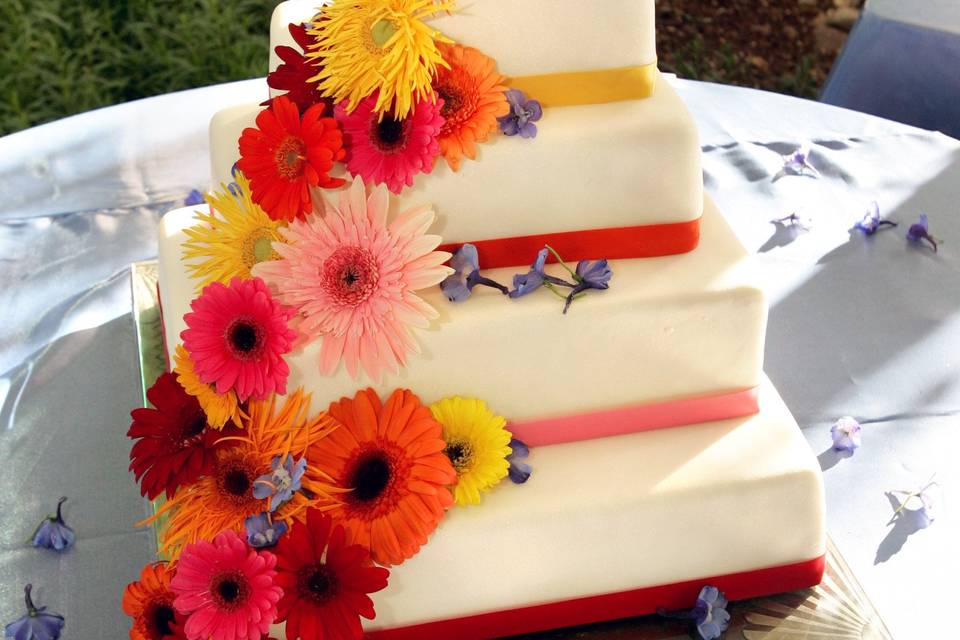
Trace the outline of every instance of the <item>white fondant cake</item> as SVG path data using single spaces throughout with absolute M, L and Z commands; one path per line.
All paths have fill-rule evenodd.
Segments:
M 552 295 L 507 301 L 495 290 L 478 290 L 467 304 L 451 304 L 437 287 L 427 291 L 423 298 L 442 314 L 429 330 L 415 333 L 423 352 L 412 357 L 399 376 L 387 374 L 382 381 L 350 378 L 342 366 L 332 378 L 318 374 L 319 345 L 315 342 L 286 358 L 292 370 L 287 388 L 302 386 L 312 394 L 315 411 L 361 387 L 372 386 L 383 395 L 398 387 L 409 387 L 425 398 L 437 399 L 457 394 L 483 398 L 494 410 L 514 420 L 543 418 L 727 392 L 756 386 L 760 379 L 767 307 L 762 293 L 750 285 L 745 252 L 716 208 L 708 204 L 704 218 L 701 245 L 691 253 L 658 258 L 613 261 L 614 278 L 610 290 L 581 300 L 565 316 Z M 184 228 L 193 224 L 194 207 L 168 212 L 160 226 L 160 294 L 164 305 L 167 346 L 178 344 L 195 287 L 181 258 Z M 484 272 L 488 276 L 506 283 L 514 268 Z M 560 276 L 558 266 L 547 268 Z M 530 392 L 542 386 L 543 393 Z

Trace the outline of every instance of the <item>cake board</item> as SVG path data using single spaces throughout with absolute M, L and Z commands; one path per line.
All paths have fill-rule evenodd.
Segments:
M 828 538 L 824 578 L 819 586 L 798 591 L 731 603 L 729 607 L 732 617 L 731 626 L 723 637 L 750 640 L 794 640 L 820 638 L 886 640 L 892 637 L 833 543 Z M 158 267 L 156 261 L 143 261 L 131 265 L 132 306 L 139 353 L 139 362 L 144 404 L 146 390 L 166 368 L 162 337 L 163 333 L 157 290 Z M 633 640 L 671 640 L 691 637 L 687 623 L 654 615 L 593 624 L 579 627 L 546 631 L 515 637 L 530 640 L 546 640 L 575 637 L 590 640 L 629 638 Z M 155 531 L 162 530 L 162 521 L 155 524 Z M 155 501 L 154 509 L 161 503 Z

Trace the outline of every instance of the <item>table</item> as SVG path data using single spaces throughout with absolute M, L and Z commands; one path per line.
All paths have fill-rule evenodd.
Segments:
M 960 144 L 956 140 L 842 109 L 752 90 L 673 80 L 699 124 L 703 148 L 705 184 L 745 245 L 757 255 L 757 271 L 771 303 L 765 368 L 795 414 L 825 471 L 829 531 L 897 639 L 936 637 L 948 623 L 953 602 L 949 577 L 960 572 L 957 517 L 946 508 L 925 531 L 887 524 L 893 511 L 884 491 L 917 487 L 935 472 L 948 502 L 960 487 L 960 476 L 952 463 L 959 448 L 957 421 L 960 407 Z M 208 180 L 207 125 L 212 112 L 230 104 L 261 99 L 262 78 L 176 93 L 91 112 L 0 138 L 0 371 L 0 576 L 0 621 L 20 616 L 22 584 L 33 581 L 37 599 L 67 617 L 66 638 L 125 638 L 129 623 L 118 608 L 122 589 L 152 556 L 152 534 L 132 524 L 149 512 L 127 471 L 129 410 L 139 402 L 137 356 L 129 298 L 129 263 L 156 255 L 154 228 L 161 214 Z M 62 494 L 70 497 L 65 514 L 80 536 L 75 549 L 60 556 L 22 543 Z M 830 423 L 848 413 L 864 422 L 864 446 L 850 459 L 830 454 Z M 849 229 L 873 201 L 901 226 L 867 239 Z M 944 240 L 938 253 L 907 243 L 904 230 L 922 210 L 930 214 L 931 232 Z M 806 144 L 822 176 L 778 176 L 784 155 Z M 806 220 L 807 230 L 769 222 L 795 212 Z

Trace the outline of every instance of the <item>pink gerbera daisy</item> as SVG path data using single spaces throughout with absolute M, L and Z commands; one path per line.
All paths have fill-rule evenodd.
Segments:
M 178 611 L 189 616 L 183 628 L 189 640 L 261 640 L 277 616 L 277 604 L 283 594 L 282 588 L 275 584 L 277 558 L 271 552 L 253 550 L 231 529 L 217 535 L 212 542 L 202 541 L 188 545 L 181 554 L 175 575 L 169 585 L 176 597 L 173 604 Z
M 381 115 L 374 111 L 378 95 L 374 94 L 361 101 L 355 110 L 348 113 L 343 101 L 335 107 L 335 117 L 342 128 L 344 145 L 347 149 L 346 165 L 352 175 L 361 177 L 365 182 L 375 184 L 386 184 L 391 192 L 398 193 L 406 186 L 412 186 L 415 174 L 432 172 L 435 158 L 440 154 L 438 139 L 445 120 L 441 115 L 442 100 L 421 100 L 416 103 L 408 116 L 398 121 L 389 114 Z
M 324 375 L 333 374 L 342 358 L 350 375 L 356 377 L 361 366 L 372 379 L 378 380 L 384 370 L 398 372 L 408 353 L 418 350 L 409 327 L 425 328 L 438 313 L 413 292 L 439 283 L 453 271 L 442 264 L 450 257 L 449 253 L 434 250 L 441 242 L 440 236 L 424 234 L 435 218 L 430 206 L 411 208 L 387 224 L 389 195 L 383 187 L 375 188 L 366 197 L 363 181 L 355 179 L 350 190 L 341 192 L 338 206 L 328 202 L 326 215 L 293 221 L 283 232 L 289 244 L 276 243 L 275 249 L 282 259 L 256 264 L 255 272 L 277 290 L 279 300 L 297 309 L 300 333 L 321 338 L 320 369 Z
M 194 365 L 195 372 L 205 384 L 215 384 L 217 393 L 222 394 L 234 389 L 241 403 L 251 397 L 263 399 L 273 392 L 284 394 L 289 369 L 282 356 L 291 350 L 296 333 L 286 325 L 294 311 L 284 307 L 275 300 L 264 282 L 258 278 L 247 280 L 233 278 L 228 286 L 218 282 L 211 283 L 203 289 L 200 296 L 191 302 L 192 312 L 183 316 L 187 327 L 180 335 Z

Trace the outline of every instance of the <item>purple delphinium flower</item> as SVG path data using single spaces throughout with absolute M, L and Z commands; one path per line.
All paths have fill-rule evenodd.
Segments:
M 507 136 L 519 135 L 524 138 L 535 138 L 537 134 L 537 128 L 534 123 L 542 117 L 542 108 L 539 102 L 533 99 L 528 100 L 522 91 L 515 89 L 510 89 L 505 93 L 510 109 L 507 115 L 498 118 L 500 130 Z
M 693 619 L 700 637 L 704 640 L 714 640 L 720 637 L 730 624 L 730 614 L 726 610 L 727 600 L 723 593 L 713 586 L 707 585 L 702 588 L 693 611 Z
M 798 175 L 803 175 L 805 171 L 809 170 L 812 175 L 819 176 L 819 172 L 810 160 L 810 147 L 802 147 L 791 154 L 783 156 L 783 170 Z
M 301 480 L 306 468 L 307 462 L 305 456 L 295 462 L 292 455 L 287 454 L 281 465 L 281 456 L 275 456 L 272 461 L 272 472 L 259 477 L 254 481 L 253 492 L 254 497 L 258 499 L 269 498 L 268 509 L 271 512 L 275 511 L 280 505 L 292 498 L 293 493 L 301 489 Z
M 604 290 L 609 288 L 609 282 L 612 276 L 612 271 L 606 259 L 593 261 L 583 260 L 578 262 L 576 269 L 576 276 L 577 282 L 566 298 L 563 313 L 566 314 L 575 296 L 588 289 Z
M 896 227 L 898 223 L 881 218 L 878 203 L 874 200 L 862 219 L 855 224 L 855 228 L 860 230 L 867 235 L 872 235 L 876 233 L 880 227 L 885 226 Z
M 269 513 L 262 513 L 257 515 L 247 517 L 244 522 L 248 542 L 252 547 L 259 548 L 267 547 L 275 545 L 281 536 L 285 534 L 288 528 L 285 522 L 281 521 L 273 522 Z
M 532 474 L 532 470 L 531 466 L 523 461 L 529 456 L 529 447 L 524 443 L 518 439 L 512 438 L 509 443 L 512 452 L 506 458 L 509 464 L 508 474 L 512 482 L 518 484 L 522 484 L 526 482 Z
M 17 640 L 58 640 L 65 623 L 64 617 L 58 614 L 46 612 L 46 607 L 35 607 L 31 596 L 32 584 L 27 584 L 24 589 L 27 613 L 15 621 L 7 624 L 4 629 L 5 637 Z
M 481 285 L 495 288 L 504 294 L 508 294 L 508 289 L 495 281 L 480 275 L 478 254 L 475 245 L 467 243 L 455 252 L 450 261 L 450 266 L 455 272 L 443 280 L 440 285 L 443 292 L 451 302 L 462 302 L 470 296 L 474 287 Z
M 933 250 L 937 253 L 938 247 L 937 240 L 929 234 L 929 223 L 927 214 L 923 212 L 920 216 L 918 221 L 910 226 L 906 235 L 907 239 L 913 242 L 925 241 L 929 243 Z
M 193 206 L 202 204 L 205 202 L 203 193 L 196 189 L 192 189 L 184 200 L 184 206 Z
M 37 528 L 34 533 L 31 541 L 33 546 L 47 548 L 62 552 L 71 547 L 75 541 L 76 535 L 73 529 L 64 522 L 62 515 L 62 505 L 68 498 L 62 497 L 58 502 L 56 514 L 45 518 Z
M 699 636 L 703 640 L 713 640 L 720 638 L 729 625 L 731 615 L 726 610 L 728 602 L 724 594 L 715 587 L 707 584 L 701 590 L 693 609 L 688 611 L 670 612 L 662 609 L 658 609 L 658 614 L 664 617 L 689 620 L 693 622 Z
M 852 452 L 861 446 L 861 425 L 853 418 L 848 415 L 837 420 L 831 428 L 831 433 L 834 449 L 840 451 Z
M 509 293 L 510 298 L 517 298 L 528 294 L 534 291 L 543 285 L 544 281 L 548 278 L 544 271 L 545 262 L 549 251 L 545 248 L 539 251 L 536 258 L 529 271 L 524 274 L 517 274 L 513 276 L 513 289 Z

